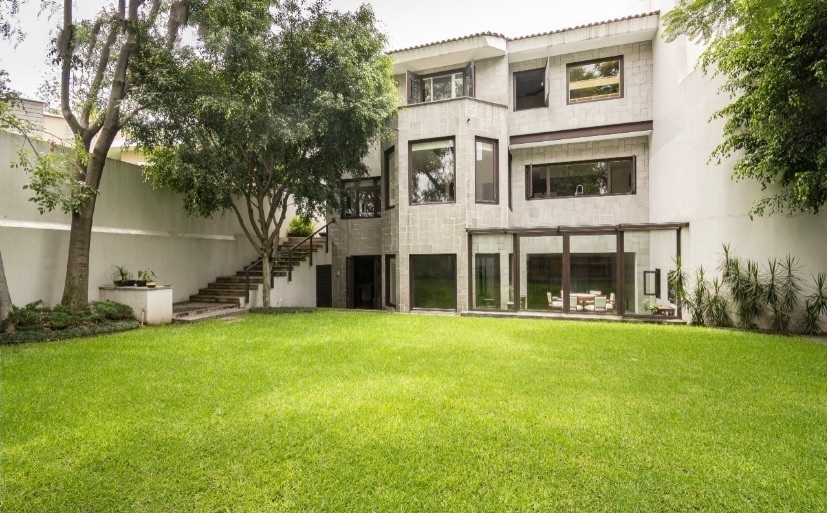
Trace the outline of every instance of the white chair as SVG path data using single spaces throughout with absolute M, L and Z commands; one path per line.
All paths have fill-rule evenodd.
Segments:
M 555 310 L 563 310 L 563 301 L 556 297 L 552 296 L 551 292 L 547 292 L 547 297 L 550 311 Z
M 603 312 L 607 311 L 607 298 L 604 296 L 599 296 L 595 298 L 594 303 L 586 306 L 585 309 L 592 312 L 603 311 Z
M 606 306 L 607 311 L 608 310 L 614 310 L 614 306 L 616 301 L 616 298 L 615 293 L 610 293 Z
M 574 309 L 578 311 L 582 311 L 583 307 L 578 303 L 578 295 L 574 294 L 570 294 L 570 310 Z
M 589 293 L 591 295 L 597 296 L 601 296 L 602 294 L 603 293 L 599 290 L 590 290 Z

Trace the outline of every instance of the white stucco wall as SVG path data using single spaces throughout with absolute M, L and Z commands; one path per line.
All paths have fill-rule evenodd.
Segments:
M 107 271 L 114 264 L 128 266 L 135 274 L 139 269 L 154 269 L 159 284 L 173 284 L 175 301 L 185 300 L 220 275 L 233 274 L 253 259 L 254 251 L 232 215 L 222 218 L 204 219 L 187 216 L 181 207 L 180 196 L 161 190 L 153 190 L 144 180 L 139 168 L 133 165 L 109 160 L 103 176 L 95 214 L 90 257 L 89 298 L 94 300 L 99 298 L 98 287 L 110 283 Z M 32 194 L 22 188 L 28 179 L 22 170 L 9 168 L 22 139 L 0 132 L 0 245 L 12 300 L 18 306 L 41 298 L 49 304 L 59 303 L 63 289 L 68 248 L 70 217 L 58 211 L 39 215 L 35 204 L 28 201 Z
M 651 222 L 674 221 L 689 221 L 690 227 L 684 230 L 682 253 L 685 266 L 693 268 L 702 265 L 708 269 L 716 269 L 723 243 L 730 243 L 739 256 L 757 260 L 763 264 L 770 258 L 791 254 L 799 259 L 808 272 L 827 271 L 827 213 L 790 217 L 775 215 L 750 220 L 748 214 L 751 204 L 769 191 L 761 191 L 759 183 L 749 180 L 737 182 L 731 179 L 733 159 L 722 163 L 708 162 L 711 152 L 722 140 L 722 121 L 709 121 L 712 114 L 728 103 L 728 97 L 716 93 L 722 81 L 704 75 L 699 69 L 686 75 L 687 59 L 691 60 L 696 51 L 684 42 L 666 43 L 658 36 L 654 43 L 655 78 L 654 127 L 650 147 L 650 218 Z

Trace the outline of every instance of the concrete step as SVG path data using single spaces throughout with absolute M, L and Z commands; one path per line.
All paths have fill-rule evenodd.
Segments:
M 228 304 L 218 304 L 213 308 L 189 315 L 173 318 L 173 323 L 189 323 L 212 318 L 219 318 L 231 316 L 249 311 L 247 309 Z
M 212 289 L 230 289 L 242 291 L 243 293 L 245 285 L 243 280 L 240 282 L 213 282 L 208 284 L 207 288 Z M 249 290 L 256 290 L 259 284 L 253 283 L 252 278 Z
M 199 289 L 199 295 L 210 296 L 219 296 L 242 297 L 246 297 L 246 292 L 244 288 L 217 288 L 207 287 L 209 288 Z
M 246 282 L 245 276 L 241 272 L 241 275 L 227 276 L 216 277 L 216 282 L 221 283 L 236 283 L 241 284 Z M 249 280 L 251 284 L 263 284 L 263 279 L 260 274 L 257 276 L 251 273 Z
M 233 296 L 227 296 L 211 295 L 198 294 L 190 296 L 190 301 L 196 302 L 217 303 L 227 303 L 234 304 L 238 306 L 242 305 L 245 297 Z
M 251 283 L 254 277 L 261 279 L 263 275 L 263 271 L 260 269 L 256 270 L 250 270 L 249 272 Z M 287 276 L 287 269 L 284 270 L 277 270 L 273 271 L 274 276 Z M 246 271 L 240 271 L 237 273 L 237 277 L 245 278 Z
M 173 320 L 214 312 L 227 310 L 228 309 L 238 309 L 238 307 L 227 303 L 215 303 L 195 302 L 186 301 L 182 302 L 176 303 L 173 306 Z

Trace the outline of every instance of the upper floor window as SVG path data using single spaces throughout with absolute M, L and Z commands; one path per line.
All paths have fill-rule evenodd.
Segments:
M 380 196 L 379 177 L 371 177 L 371 178 L 343 180 L 343 189 L 341 205 L 341 218 L 346 219 L 379 217 L 381 215 L 380 208 Z
M 385 151 L 384 158 L 384 168 L 385 176 L 384 180 L 385 192 L 385 201 L 386 209 L 394 208 L 398 201 L 398 174 L 397 157 L 395 147 L 391 147 Z
M 454 138 L 443 139 L 415 142 L 410 142 L 409 159 L 410 181 L 410 204 L 455 202 L 455 147 Z
M 462 97 L 474 97 L 475 67 L 473 60 L 463 68 L 420 76 L 413 72 L 408 71 L 406 75 L 407 89 L 407 104 L 413 104 L 443 100 Z
M 601 160 L 557 164 L 529 165 L 526 169 L 527 199 L 560 197 L 591 196 L 614 194 L 627 194 L 635 192 L 635 169 L 633 157 L 621 159 Z
M 569 64 L 567 68 L 568 86 L 568 103 L 580 103 L 584 102 L 617 98 L 622 97 L 622 56 L 610 58 Z
M 475 197 L 477 203 L 498 203 L 498 144 L 496 140 L 491 140 L 480 138 L 476 138 L 475 143 Z
M 541 68 L 514 73 L 515 111 L 542 107 L 546 106 L 546 69 Z

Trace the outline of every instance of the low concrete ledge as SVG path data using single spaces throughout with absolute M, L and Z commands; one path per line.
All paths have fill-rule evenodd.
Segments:
M 173 287 L 159 286 L 154 288 L 133 286 L 127 287 L 117 287 L 111 285 L 99 287 L 100 300 L 110 300 L 130 306 L 133 310 L 137 319 L 151 325 L 168 324 L 172 322 L 173 312 Z

